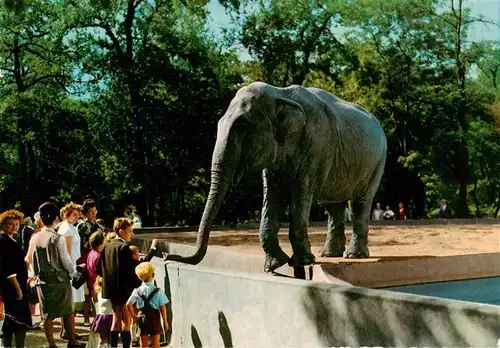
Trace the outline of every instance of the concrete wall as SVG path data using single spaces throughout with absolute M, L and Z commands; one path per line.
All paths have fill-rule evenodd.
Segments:
M 393 346 L 496 346 L 500 335 L 500 307 L 448 300 L 377 290 L 253 274 L 215 270 L 200 266 L 192 266 L 171 262 L 166 263 L 157 257 L 153 261 L 157 269 L 157 281 L 165 290 L 171 301 L 169 308 L 170 326 L 169 336 L 172 347 L 258 347 Z
M 439 219 L 397 220 L 382 220 L 378 221 L 370 220 L 370 226 L 392 226 L 396 225 L 409 226 L 432 225 L 487 225 L 500 224 L 500 219 L 490 218 L 483 218 L 479 219 Z M 164 227 L 146 227 L 134 229 L 135 234 L 147 233 L 185 232 L 193 232 L 198 230 L 198 226 L 180 226 L 178 227 L 170 226 Z M 242 224 L 213 226 L 212 231 L 236 230 L 259 229 L 259 223 L 252 223 L 248 224 Z M 327 222 L 326 221 L 313 221 L 309 222 L 309 227 L 327 227 Z M 289 223 L 282 223 L 281 228 L 289 228 Z M 346 225 L 351 226 L 352 222 L 347 222 Z

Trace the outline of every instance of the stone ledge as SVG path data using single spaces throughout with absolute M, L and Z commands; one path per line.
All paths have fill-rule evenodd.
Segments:
M 488 218 L 481 219 L 429 219 L 407 220 L 392 220 L 370 221 L 370 226 L 414 226 L 437 225 L 491 225 L 500 224 L 500 219 Z M 140 234 L 143 233 L 159 233 L 182 232 L 194 232 L 198 230 L 198 226 L 166 226 L 164 227 L 146 227 L 134 229 L 134 233 Z M 253 223 L 251 224 L 221 225 L 215 226 L 211 229 L 214 231 L 226 231 L 259 229 L 259 223 Z M 309 227 L 327 227 L 327 221 L 313 221 L 309 223 Z M 289 223 L 282 223 L 281 228 L 289 228 Z M 346 225 L 350 226 L 353 223 L 347 222 Z

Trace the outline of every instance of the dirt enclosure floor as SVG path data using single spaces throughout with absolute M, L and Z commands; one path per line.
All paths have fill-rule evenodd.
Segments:
M 429 226 L 371 226 L 369 232 L 370 259 L 363 261 L 367 261 L 383 257 L 442 256 L 500 252 L 500 225 L 433 225 Z M 221 247 L 240 252 L 260 254 L 263 252 L 260 246 L 258 232 L 257 230 L 234 230 L 230 231 L 213 231 L 210 236 L 209 247 Z M 318 257 L 326 237 L 327 230 L 325 226 L 317 228 L 310 228 L 308 233 L 313 252 L 319 262 L 342 261 L 342 258 L 325 259 Z M 159 238 L 174 243 L 196 244 L 196 232 L 176 232 L 174 233 L 148 234 L 147 238 Z M 288 238 L 288 229 L 281 229 L 279 233 L 280 244 L 289 257 L 292 253 Z M 346 230 L 347 244 L 350 239 L 352 227 L 348 226 Z

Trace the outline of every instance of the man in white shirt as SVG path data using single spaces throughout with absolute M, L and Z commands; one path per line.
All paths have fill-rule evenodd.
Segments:
M 385 220 L 395 220 L 395 213 L 391 210 L 389 204 L 388 206 L 387 204 L 386 209 L 383 214 L 384 221 Z
M 382 216 L 384 212 L 381 208 L 381 204 L 380 203 L 376 203 L 376 207 L 373 211 L 372 218 L 374 220 L 382 220 Z

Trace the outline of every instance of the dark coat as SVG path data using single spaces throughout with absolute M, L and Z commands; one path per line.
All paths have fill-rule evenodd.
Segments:
M 29 248 L 29 243 L 32 236 L 35 232 L 35 228 L 34 230 L 31 226 L 27 226 L 27 225 L 22 229 L 21 236 L 21 241 L 23 250 L 26 256 Z
M 27 268 L 24 258 L 25 258 L 25 254 L 21 247 L 5 233 L 0 233 L 0 285 L 2 294 L 4 301 L 11 299 L 13 300 L 17 298 L 16 290 L 15 289 L 7 277 L 13 274 L 16 274 L 17 280 L 25 297 L 27 293 L 27 281 L 28 277 Z
M 100 259 L 97 266 L 96 273 L 103 277 L 102 297 L 111 301 L 113 305 L 124 305 L 130 296 L 134 288 L 135 271 L 134 271 L 132 253 L 127 243 L 122 240 L 117 238 L 106 244 L 102 251 Z
M 440 206 L 439 213 L 439 217 L 442 218 L 447 219 L 451 219 L 453 215 L 453 213 L 452 209 L 448 204 L 446 208 L 443 212 L 443 208 L 441 207 Z
M 138 260 L 133 260 L 133 264 L 134 272 L 135 273 L 135 268 L 141 263 L 144 262 L 150 262 L 154 255 L 155 249 L 150 249 L 147 255 L 146 255 Z M 142 283 L 142 281 L 138 278 L 136 274 L 135 274 L 134 275 L 134 289 L 140 287 L 140 286 Z
M 31 316 L 28 299 L 27 284 L 28 275 L 26 264 L 24 260 L 25 254 L 21 246 L 5 233 L 0 233 L 0 285 L 6 318 L 3 325 L 3 332 L 15 332 L 19 330 L 26 330 L 30 328 L 32 324 Z M 17 296 L 15 288 L 7 277 L 15 274 L 23 295 L 22 300 L 17 300 Z

